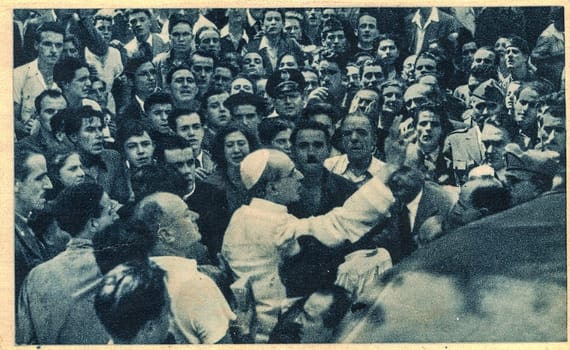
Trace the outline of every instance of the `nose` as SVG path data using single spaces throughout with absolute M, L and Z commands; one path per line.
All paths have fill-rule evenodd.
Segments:
M 299 181 L 303 179 L 304 177 L 304 176 L 299 170 L 295 170 L 295 172 L 297 180 L 299 180 Z
M 486 153 L 490 155 L 491 154 L 493 153 L 493 144 L 492 146 L 491 144 L 487 146 L 486 149 Z
M 83 177 L 85 176 L 85 172 L 84 171 L 80 166 L 77 171 L 78 177 L 84 178 Z
M 43 187 L 41 187 L 45 190 L 52 189 L 53 187 L 53 185 L 51 181 L 47 175 L 44 180 Z
M 193 169 L 191 168 L 193 167 L 187 164 L 185 164 L 181 169 L 181 173 L 184 175 L 190 174 L 191 173 Z
M 236 144 L 234 144 L 232 148 L 232 152 L 240 153 L 239 152 L 241 151 L 239 146 L 236 142 Z

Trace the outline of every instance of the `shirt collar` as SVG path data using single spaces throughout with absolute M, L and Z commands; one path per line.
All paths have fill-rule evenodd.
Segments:
M 252 26 L 256 23 L 256 21 L 250 13 L 249 8 L 246 13 L 247 19 L 249 25 Z
M 269 42 L 267 38 L 268 37 L 263 36 L 260 41 L 260 43 L 258 49 L 258 50 L 262 50 L 262 49 L 270 47 L 269 46 Z
M 423 28 L 427 27 L 428 24 L 432 22 L 439 22 L 439 18 L 438 11 L 436 7 L 433 7 L 431 12 L 423 27 Z M 412 23 L 413 23 L 421 27 L 420 20 L 420 10 L 417 10 L 415 14 L 412 19 Z
M 134 94 L 136 100 L 140 106 L 141 110 L 144 112 L 144 102 L 139 96 L 135 94 L 135 96 Z
M 91 239 L 81 238 L 71 238 L 67 244 L 65 249 L 71 249 L 76 248 L 74 249 L 81 248 L 90 248 L 94 245 L 93 244 Z
M 265 212 L 272 212 L 287 213 L 287 207 L 283 205 L 272 202 L 265 199 L 254 197 L 251 201 L 249 206 L 258 209 L 262 210 Z
M 229 26 L 227 23 L 220 31 L 220 36 L 221 38 L 230 37 Z M 243 30 L 241 35 L 241 39 L 245 39 L 244 40 L 246 43 L 249 42 L 249 38 L 245 30 Z
M 410 203 L 406 204 L 406 206 L 410 212 L 418 211 L 417 210 L 419 203 L 423 194 L 423 188 L 418 194 Z
M 203 150 L 201 150 L 199 154 L 197 154 L 199 155 L 195 157 L 197 161 L 198 160 L 199 161 L 202 166 L 203 166 Z

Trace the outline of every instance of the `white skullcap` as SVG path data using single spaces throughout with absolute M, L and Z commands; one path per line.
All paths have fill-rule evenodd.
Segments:
M 260 149 L 249 154 L 241 161 L 240 166 L 240 173 L 242 181 L 245 187 L 249 190 L 258 182 L 262 175 L 267 165 L 270 154 L 270 149 Z

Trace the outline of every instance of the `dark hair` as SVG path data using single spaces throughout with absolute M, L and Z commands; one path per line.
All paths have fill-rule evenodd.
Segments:
M 299 69 L 304 66 L 304 60 L 302 56 L 295 51 L 288 51 L 283 53 L 278 57 L 277 62 L 277 67 L 279 67 L 279 65 L 284 57 L 287 56 L 292 56 L 297 64 Z
M 548 94 L 552 93 L 553 87 L 552 89 L 552 85 L 542 80 L 533 80 L 535 81 L 523 82 L 522 82 L 519 88 L 515 91 L 515 95 L 517 99 L 519 98 L 520 94 L 523 90 L 528 88 L 535 91 L 540 95 L 538 96 L 544 96 Z
M 530 55 L 530 51 L 529 46 L 527 41 L 521 37 L 516 35 L 514 35 L 509 37 L 509 41 L 507 45 L 507 49 L 509 47 L 515 47 L 519 49 L 523 54 L 523 55 L 528 56 Z
M 124 14 L 127 19 L 128 19 L 129 16 L 134 14 L 137 13 L 142 12 L 146 14 L 149 18 L 149 19 L 152 18 L 152 15 L 150 10 L 145 8 L 132 8 L 134 9 L 129 9 L 125 10 Z
M 46 22 L 37 27 L 35 35 L 35 43 L 39 43 L 41 39 L 41 34 L 45 32 L 52 32 L 60 34 L 65 37 L 65 30 L 62 25 L 56 22 Z
M 172 13 L 169 18 L 168 29 L 168 33 L 171 34 L 174 27 L 175 26 L 181 23 L 185 23 L 189 25 L 190 27 L 190 31 L 192 32 L 193 25 L 194 25 L 191 21 L 190 17 L 185 14 L 177 13 Z
M 158 104 L 168 104 L 173 105 L 173 101 L 171 95 L 167 93 L 163 92 L 156 92 L 152 94 L 144 101 L 144 109 L 146 113 L 149 113 L 152 106 Z
M 330 17 L 332 18 L 326 20 L 322 23 L 321 38 L 322 40 L 326 39 L 327 36 L 329 32 L 342 30 L 340 31 L 342 31 L 346 34 L 345 28 L 340 20 L 334 17 Z
M 178 71 L 183 70 L 187 70 L 192 73 L 193 77 L 194 75 L 189 65 L 185 63 L 183 63 L 179 65 L 173 65 L 171 69 L 168 72 L 166 76 L 166 82 L 167 84 L 171 84 L 173 75 Z
M 405 194 L 408 196 L 413 196 L 410 198 L 397 198 L 406 202 L 401 204 L 406 204 L 410 201 L 414 199 L 421 190 L 425 182 L 423 173 L 416 168 L 412 168 L 408 166 L 403 166 L 391 174 L 387 182 L 388 187 L 394 192 L 397 189 L 405 189 Z
M 323 114 L 329 116 L 333 124 L 337 122 L 339 118 L 338 112 L 336 108 L 330 104 L 326 103 L 309 103 L 304 109 L 302 113 L 302 119 L 308 120 L 315 115 Z
M 30 169 L 27 164 L 27 160 L 32 156 L 38 154 L 43 155 L 40 151 L 26 145 L 16 144 L 14 151 L 14 172 L 15 180 L 20 181 L 25 181 L 30 173 Z
M 120 124 L 116 136 L 117 143 L 122 154 L 123 150 L 124 144 L 130 137 L 135 136 L 143 136 L 146 131 L 148 135 L 149 131 L 146 127 L 141 121 L 132 119 L 124 119 Z
M 90 106 L 85 106 L 77 108 L 67 108 L 57 113 L 59 114 L 61 113 L 64 120 L 64 131 L 67 136 L 77 134 L 80 130 L 83 124 L 83 120 L 86 119 L 99 118 L 102 124 L 103 122 L 103 114 L 99 111 L 95 110 Z
M 63 151 L 53 153 L 49 153 L 46 155 L 48 176 L 52 182 L 53 188 L 50 192 L 52 198 L 63 190 L 64 186 L 60 178 L 60 171 L 69 157 L 75 154 L 79 155 L 78 151 L 72 150 Z
M 374 66 L 378 66 L 383 67 L 382 63 L 378 57 L 374 58 L 375 59 L 365 61 L 359 68 L 359 73 L 360 79 L 362 79 L 362 75 L 363 77 L 365 67 Z M 384 76 L 384 72 L 382 67 L 382 73 Z
M 165 155 L 165 150 L 178 150 L 178 149 L 182 150 L 187 148 L 191 148 L 190 142 L 182 137 L 177 135 L 168 135 L 163 137 L 155 152 L 156 157 L 158 162 L 166 164 Z
M 495 181 L 486 181 L 485 183 L 474 188 L 470 196 L 470 200 L 474 208 L 479 209 L 488 209 L 489 215 L 494 214 L 509 208 L 511 196 L 509 190 Z
M 217 63 L 217 59 L 216 58 L 211 52 L 199 49 L 195 50 L 190 54 L 190 62 L 192 66 L 194 64 L 193 57 L 197 55 L 208 58 L 211 58 L 213 61 L 214 68 L 215 67 Z M 196 35 L 196 38 L 198 38 L 198 35 Z
M 323 323 L 326 328 L 333 329 L 339 325 L 342 320 L 348 312 L 351 306 L 352 302 L 347 291 L 343 288 L 337 285 L 333 285 L 318 290 L 312 293 L 327 296 L 332 296 L 332 301 L 331 305 L 323 315 Z
M 199 111 L 190 109 L 175 109 L 169 114 L 168 119 L 169 127 L 173 130 L 175 131 L 177 127 L 177 122 L 180 117 L 193 114 L 197 114 L 199 117 L 200 122 L 202 125 L 204 124 L 202 115 Z
M 92 240 L 93 244 L 95 259 L 102 273 L 105 274 L 118 265 L 132 260 L 143 259 L 147 258 L 157 241 L 157 236 L 154 232 L 150 232 L 141 222 L 136 221 L 126 222 L 120 220 L 115 222 L 104 230 L 96 232 Z
M 439 141 L 440 146 L 442 146 L 447 135 L 452 131 L 453 131 L 453 127 L 447 116 L 445 112 L 441 107 L 437 106 L 433 106 L 429 105 L 420 106 L 415 109 L 413 116 L 413 124 L 415 128 L 417 126 L 418 120 L 420 113 L 425 112 L 430 112 L 439 117 L 439 119 L 442 131 L 442 134 Z
M 165 308 L 169 307 L 165 282 L 165 272 L 152 262 L 147 259 L 142 259 L 129 262 L 119 265 L 105 275 L 94 300 L 95 312 L 106 330 L 118 342 L 130 342 L 147 322 L 161 317 Z
M 71 235 L 71 237 L 76 237 L 83 230 L 90 219 L 100 217 L 103 210 L 100 205 L 101 198 L 103 197 L 104 191 L 100 185 L 92 183 L 80 183 L 82 184 L 73 185 L 64 189 L 55 199 L 54 212 L 59 227 Z
M 79 52 L 81 48 L 79 38 L 75 35 L 71 34 L 67 34 L 64 38 L 64 43 L 67 42 L 72 42 Z
M 207 116 L 207 110 L 208 100 L 210 97 L 224 94 L 228 94 L 228 98 L 229 96 L 229 92 L 225 90 L 217 88 L 209 88 L 204 94 L 201 99 L 201 105 L 200 109 L 201 113 L 205 116 Z
M 285 18 L 285 16 L 283 10 L 280 8 L 266 8 L 262 10 L 263 15 L 262 16 L 262 23 L 265 19 L 265 15 L 266 17 L 267 12 L 278 12 L 281 16 L 282 22 L 284 22 Z
M 61 84 L 71 82 L 74 78 L 77 70 L 84 68 L 88 68 L 87 64 L 83 63 L 77 58 L 69 57 L 59 61 L 54 65 L 53 72 L 53 80 L 62 88 Z
M 214 72 L 215 74 L 215 69 L 220 68 L 225 68 L 229 70 L 233 79 L 239 72 L 239 68 L 233 65 L 227 60 L 221 60 L 221 61 L 217 63 L 215 67 Z
M 52 132 L 54 135 L 58 132 L 65 132 L 65 128 L 66 120 L 71 117 L 71 116 L 68 111 L 68 107 L 64 109 L 59 111 L 50 119 L 50 125 Z
M 327 146 L 330 146 L 330 135 L 328 129 L 324 124 L 311 120 L 303 119 L 296 123 L 295 127 L 292 132 L 290 139 L 294 148 L 298 133 L 302 130 L 314 130 L 321 131 L 324 133 Z
M 332 64 L 333 63 L 337 65 L 340 71 L 341 75 L 346 75 L 346 67 L 347 61 L 345 57 L 341 57 L 338 53 L 332 52 L 330 52 L 330 53 L 322 57 L 320 61 L 326 61 Z
M 261 144 L 265 146 L 270 145 L 272 141 L 279 132 L 285 131 L 288 129 L 293 129 L 294 125 L 289 121 L 282 118 L 276 117 L 278 118 L 266 118 L 262 119 L 258 126 L 258 134 Z
M 224 170 L 227 169 L 227 162 L 225 158 L 224 150 L 225 146 L 225 138 L 230 134 L 234 132 L 239 132 L 243 134 L 247 140 L 249 145 L 250 152 L 252 152 L 258 148 L 258 142 L 256 138 L 249 130 L 246 126 L 241 123 L 233 121 L 223 127 L 217 132 L 212 149 L 212 158 L 219 168 Z
M 566 120 L 565 101 L 565 93 L 563 90 L 558 92 L 553 93 L 542 96 L 539 100 L 539 106 L 548 106 L 550 113 L 556 118 Z
M 495 66 L 479 65 L 474 67 L 470 70 L 470 75 L 476 78 L 482 82 L 491 79 L 495 79 L 497 72 Z
M 45 90 L 44 90 L 36 97 L 34 101 L 36 112 L 39 114 L 41 111 L 41 104 L 44 98 L 49 97 L 53 99 L 63 97 L 63 95 L 61 91 L 53 89 L 47 89 Z
M 172 167 L 166 164 L 152 164 L 143 166 L 135 170 L 131 177 L 131 185 L 136 201 L 140 200 L 149 195 L 156 192 L 166 192 L 178 195 L 183 195 L 183 193 L 187 187 L 186 181 L 181 174 Z
M 128 79 L 133 80 L 137 70 L 144 64 L 146 63 L 150 63 L 154 65 L 152 62 L 152 57 L 144 56 L 136 56 L 138 57 L 129 58 L 124 70 L 125 74 Z

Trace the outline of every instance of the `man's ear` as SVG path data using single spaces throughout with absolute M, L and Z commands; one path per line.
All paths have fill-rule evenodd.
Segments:
M 99 227 L 99 222 L 94 218 L 90 218 L 87 224 L 90 232 L 97 232 Z
M 172 243 L 175 239 L 174 235 L 172 233 L 168 228 L 164 227 L 160 227 L 157 232 L 159 240 L 161 240 L 166 243 Z
M 71 134 L 67 137 L 69 138 L 71 142 L 75 144 L 77 142 L 78 138 L 77 133 L 72 133 L 74 134 Z

